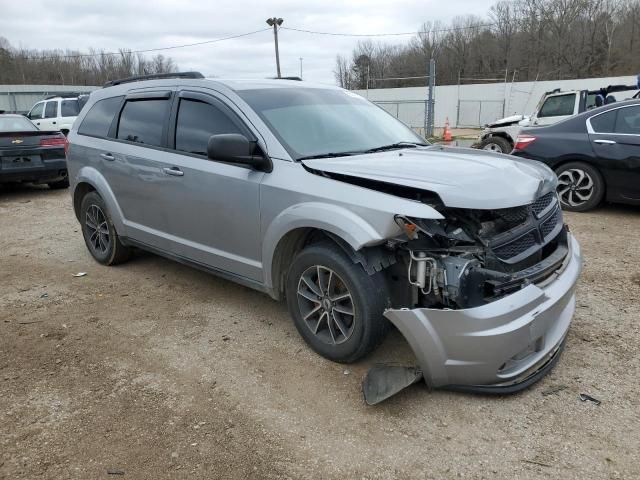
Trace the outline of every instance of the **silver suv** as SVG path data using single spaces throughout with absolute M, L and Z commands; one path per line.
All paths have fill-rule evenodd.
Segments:
M 365 391 L 372 403 L 393 393 L 401 382 L 410 383 L 423 376 L 428 385 L 503 393 L 522 389 L 537 380 L 553 366 L 564 344 L 575 305 L 574 289 L 582 266 L 579 245 L 564 225 L 553 172 L 540 163 L 476 150 L 430 145 L 386 112 L 356 94 L 339 88 L 290 80 L 235 81 L 203 78 L 192 72 L 159 79 L 136 78 L 116 81 L 93 93 L 69 134 L 68 167 L 74 208 L 90 253 L 101 264 L 112 265 L 128 260 L 134 246 L 201 268 L 286 301 L 300 336 L 320 355 L 338 362 L 354 362 L 375 349 L 393 323 L 416 353 L 418 366 L 410 371 L 377 371 Z

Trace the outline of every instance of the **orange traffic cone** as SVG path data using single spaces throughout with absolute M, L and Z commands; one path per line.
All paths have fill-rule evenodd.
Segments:
M 445 125 L 443 135 L 443 140 L 447 142 L 453 141 L 452 140 L 452 136 L 451 132 L 449 128 L 449 121 L 447 116 L 446 118 Z

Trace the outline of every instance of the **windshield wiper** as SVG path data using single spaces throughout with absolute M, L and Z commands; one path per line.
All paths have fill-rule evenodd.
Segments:
M 370 153 L 382 151 L 395 149 L 402 148 L 415 148 L 419 146 L 428 146 L 428 144 L 408 142 L 399 142 L 391 144 L 382 146 L 369 149 L 364 152 L 366 153 Z
M 332 158 L 344 156 L 349 156 L 364 153 L 362 152 L 345 151 L 347 152 L 332 152 L 320 154 L 310 155 L 308 156 L 298 157 L 297 160 L 322 159 L 320 158 Z

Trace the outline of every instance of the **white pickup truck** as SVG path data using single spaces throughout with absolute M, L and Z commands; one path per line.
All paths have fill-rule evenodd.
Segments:
M 529 116 L 515 115 L 497 120 L 484 128 L 475 147 L 500 153 L 510 153 L 513 149 L 514 141 L 522 127 L 540 126 L 549 125 L 594 108 L 628 98 L 638 98 L 640 92 L 632 94 L 640 89 L 640 74 L 636 85 L 612 85 L 604 88 L 593 90 L 582 90 L 560 91 L 560 89 L 545 93 L 541 98 L 533 114 Z M 617 92 L 628 92 L 617 96 L 612 95 Z

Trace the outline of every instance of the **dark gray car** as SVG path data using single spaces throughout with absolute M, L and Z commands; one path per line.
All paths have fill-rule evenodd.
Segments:
M 338 88 L 283 80 L 228 81 L 180 76 L 166 79 L 116 82 L 92 94 L 69 135 L 68 161 L 74 207 L 88 248 L 96 260 L 109 266 L 127 260 L 134 246 L 201 268 L 286 301 L 299 333 L 316 352 L 336 362 L 354 362 L 379 345 L 391 322 L 400 330 L 416 353 L 419 366 L 414 378 L 423 376 L 430 386 L 506 392 L 525 387 L 545 373 L 559 356 L 575 307 L 574 289 L 582 266 L 579 245 L 563 225 L 553 172 L 539 163 L 481 151 L 429 145 L 393 117 L 356 94 Z

